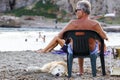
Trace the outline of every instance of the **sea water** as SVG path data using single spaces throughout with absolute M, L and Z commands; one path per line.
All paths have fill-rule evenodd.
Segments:
M 31 50 L 36 50 L 44 48 L 53 38 L 54 36 L 58 34 L 61 29 L 49 29 L 33 28 L 0 28 L 0 51 L 16 51 Z M 105 41 L 106 45 L 109 46 L 120 46 L 120 33 L 110 32 L 108 32 L 107 35 L 109 39 L 109 41 Z M 59 44 L 55 49 L 59 49 L 61 48 Z M 44 40 L 42 38 L 44 36 L 45 36 L 45 43 Z M 41 35 L 42 37 L 40 37 L 40 33 Z

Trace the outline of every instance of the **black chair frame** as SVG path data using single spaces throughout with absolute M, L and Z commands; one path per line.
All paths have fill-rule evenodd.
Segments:
M 69 41 L 70 43 L 69 39 L 72 39 L 73 41 L 73 52 L 72 54 L 67 51 L 67 60 L 68 74 L 68 78 L 69 78 L 71 77 L 72 67 L 73 58 L 77 58 L 82 57 L 80 58 L 90 57 L 91 62 L 92 74 L 94 78 L 96 75 L 96 58 L 97 58 L 96 54 L 91 55 L 90 52 L 89 42 L 88 39 L 91 38 L 96 39 L 94 40 L 99 40 L 99 41 L 101 44 L 100 50 L 99 55 L 100 53 L 100 58 L 102 70 L 102 74 L 105 75 L 106 75 L 105 68 L 104 53 L 104 41 L 98 33 L 94 31 L 90 30 L 71 30 L 64 32 L 63 37 L 63 39 L 66 41 L 67 45 Z

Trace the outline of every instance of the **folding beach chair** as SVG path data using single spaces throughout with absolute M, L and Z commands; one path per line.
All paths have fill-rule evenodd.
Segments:
M 113 54 L 114 58 L 113 59 L 115 64 L 116 64 L 118 65 L 114 65 L 112 63 L 112 61 L 110 63 L 110 75 L 113 76 L 120 76 L 120 48 L 117 48 L 113 49 Z M 111 54 L 110 57 L 111 61 L 112 60 L 112 56 Z M 112 65 L 114 66 L 112 68 Z
M 88 39 L 91 38 L 99 40 L 101 44 L 100 51 L 100 57 L 102 70 L 102 74 L 105 75 L 106 75 L 105 68 L 104 53 L 104 41 L 99 35 L 97 32 L 89 30 L 68 30 L 70 31 L 66 31 L 63 35 L 63 36 L 66 42 L 67 41 L 70 39 L 74 40 L 73 41 L 73 48 L 72 52 L 67 51 L 67 62 L 68 74 L 68 78 L 72 77 L 71 76 L 72 68 L 73 57 L 74 58 L 82 57 L 80 58 L 90 57 L 91 62 L 92 74 L 94 78 L 96 75 L 96 62 L 97 54 L 96 56 L 97 52 L 96 54 L 91 54 L 93 55 L 90 54 L 89 45 Z M 69 45 L 67 44 L 66 44 L 67 46 Z

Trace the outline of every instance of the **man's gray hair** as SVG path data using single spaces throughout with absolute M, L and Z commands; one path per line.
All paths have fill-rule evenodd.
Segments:
M 80 9 L 84 11 L 85 13 L 90 14 L 91 10 L 91 5 L 89 1 L 83 0 L 84 1 L 79 1 L 78 0 L 76 9 Z

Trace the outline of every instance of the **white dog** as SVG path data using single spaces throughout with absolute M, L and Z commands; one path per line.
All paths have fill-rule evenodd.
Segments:
M 35 66 L 31 66 L 26 69 L 26 71 L 35 72 L 44 72 L 49 73 L 55 76 L 67 76 L 67 64 L 65 62 L 61 61 L 54 61 L 49 63 L 48 63 L 44 65 L 42 65 L 44 66 L 40 68 L 40 67 Z

